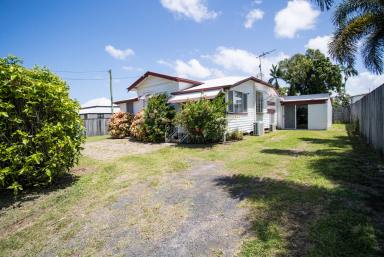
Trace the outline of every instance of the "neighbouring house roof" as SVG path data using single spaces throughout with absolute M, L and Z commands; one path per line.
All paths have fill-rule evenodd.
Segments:
M 198 92 L 194 92 L 182 94 L 173 95 L 168 101 L 170 103 L 181 103 L 189 101 L 197 100 L 202 98 L 211 99 L 215 98 L 221 91 L 221 89 L 215 89 L 217 90 L 202 91 Z
M 98 114 L 96 113 L 104 114 L 111 113 L 111 100 L 104 97 L 101 98 L 99 98 L 93 99 L 81 105 L 81 110 L 80 108 L 79 114 Z M 116 112 L 120 111 L 119 107 L 116 105 L 114 105 L 114 112 Z
M 327 101 L 330 97 L 331 96 L 327 93 L 323 93 L 325 94 L 312 94 L 308 95 L 290 96 L 283 96 L 281 102 L 283 104 L 292 104 L 299 103 L 304 104 L 313 103 L 311 104 L 319 103 L 323 103 Z
M 133 89 L 137 86 L 144 80 L 148 77 L 151 76 L 157 77 L 174 81 L 179 82 L 190 83 L 188 84 L 198 85 L 202 84 L 202 82 L 178 77 L 166 75 L 164 74 L 147 71 L 147 72 L 134 82 L 128 87 L 128 91 L 132 90 Z
M 102 98 L 98 98 L 90 100 L 85 103 L 81 105 L 81 108 L 83 108 L 95 106 L 110 106 L 111 104 L 111 100 L 105 97 L 100 97 Z
M 250 80 L 257 82 L 272 88 L 274 89 L 274 87 L 270 84 L 266 82 L 251 76 L 252 77 L 237 77 L 233 76 L 231 77 L 226 77 L 209 80 L 205 81 L 200 85 L 195 86 L 182 90 L 172 93 L 173 95 L 182 94 L 193 92 L 197 92 L 210 90 L 228 88 L 233 87 Z
M 91 106 L 93 107 L 88 107 L 80 109 L 79 114 L 111 114 L 111 106 Z M 114 106 L 114 113 L 119 112 L 120 112 L 120 108 L 118 106 Z
M 119 104 L 133 102 L 138 101 L 138 97 L 133 97 L 131 98 L 125 99 L 113 102 L 115 103 L 113 104 Z

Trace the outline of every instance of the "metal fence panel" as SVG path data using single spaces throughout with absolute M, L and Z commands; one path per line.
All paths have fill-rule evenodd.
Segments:
M 351 118 L 352 122 L 358 122 L 359 126 L 359 131 L 362 136 L 366 139 L 367 143 L 371 144 L 375 149 L 384 154 L 384 84 L 373 91 L 362 98 L 362 99 L 351 105 Z

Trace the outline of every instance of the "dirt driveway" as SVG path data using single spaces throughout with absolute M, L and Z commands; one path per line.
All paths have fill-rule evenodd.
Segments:
M 154 151 L 173 144 L 165 143 L 161 143 L 157 144 L 137 142 L 129 139 L 105 139 L 105 140 L 94 142 L 88 142 L 84 144 L 84 149 L 82 152 L 82 154 L 93 159 L 100 160 L 111 160 L 119 158 L 126 155 L 135 154 L 142 154 Z
M 239 251 L 242 240 L 246 237 L 249 226 L 246 217 L 247 213 L 246 209 L 240 207 L 240 200 L 232 198 L 224 189 L 217 184 L 217 180 L 230 174 L 222 168 L 221 163 L 193 160 L 188 170 L 155 177 L 148 181 L 139 183 L 130 187 L 125 191 L 113 202 L 88 214 L 80 230 L 68 241 L 60 244 L 60 249 L 45 250 L 40 256 L 55 256 L 64 249 L 70 249 L 79 256 L 87 253 L 82 251 L 91 245 L 99 245 L 98 256 L 162 257 L 169 256 L 234 256 Z

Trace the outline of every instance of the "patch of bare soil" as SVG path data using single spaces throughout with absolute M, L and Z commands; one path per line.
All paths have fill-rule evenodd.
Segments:
M 137 154 L 142 154 L 154 151 L 170 145 L 172 144 L 167 143 L 156 144 L 139 142 L 128 139 L 107 139 L 102 141 L 92 142 L 88 142 L 84 144 L 84 149 L 82 152 L 82 154 L 93 159 L 100 160 L 110 160 L 117 159 L 124 156 L 128 155 Z
M 79 255 L 85 254 L 96 247 L 98 256 L 189 256 L 232 256 L 236 254 L 250 226 L 246 218 L 247 210 L 240 206 L 240 200 L 231 197 L 225 189 L 217 186 L 217 178 L 230 175 L 217 162 L 193 161 L 190 169 L 183 172 L 172 173 L 159 177 L 155 177 L 148 181 L 134 185 L 120 195 L 116 201 L 87 215 L 86 220 L 79 230 L 67 242 L 61 242 L 62 249 L 57 249 L 43 253 L 42 256 L 54 256 L 64 249 Z

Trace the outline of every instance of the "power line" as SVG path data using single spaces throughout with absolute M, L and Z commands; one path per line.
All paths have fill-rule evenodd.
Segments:
M 93 70 L 89 71 L 78 71 L 62 70 L 52 70 L 55 72 L 70 73 L 105 73 L 109 71 L 105 70 L 95 70 L 91 71 Z
M 63 77 L 62 79 L 67 80 L 107 80 L 107 78 L 67 78 Z

